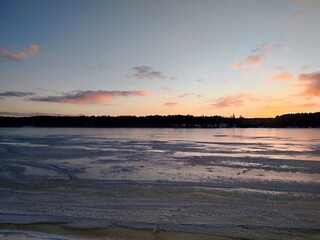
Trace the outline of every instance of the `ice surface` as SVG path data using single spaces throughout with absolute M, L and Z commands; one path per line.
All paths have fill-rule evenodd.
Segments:
M 158 227 L 185 230 L 186 226 L 193 231 L 218 232 L 238 237 L 247 237 L 246 233 L 254 231 L 253 226 L 262 226 L 268 228 L 281 227 L 287 229 L 297 228 L 306 229 L 319 229 L 320 209 L 320 129 L 62 129 L 30 128 L 26 129 L 2 128 L 0 132 L 0 223 L 13 223 L 62 222 L 70 224 L 89 226 L 89 222 L 96 226 L 109 223 L 127 226 Z M 12 234 L 23 239 L 24 234 L 12 232 L 8 236 Z M 251 226 L 244 229 L 240 225 Z
M 53 178 L 74 178 L 116 180 L 155 180 L 210 182 L 218 178 L 253 179 L 268 180 L 274 180 L 311 182 L 319 183 L 319 163 L 320 159 L 319 146 L 320 140 L 316 138 L 319 130 L 311 129 L 269 130 L 261 129 L 243 130 L 225 129 L 222 135 L 222 130 L 202 130 L 142 129 L 68 129 L 62 134 L 61 129 L 8 129 L 1 129 L 0 145 L 1 157 L 0 178 L 8 179 Z

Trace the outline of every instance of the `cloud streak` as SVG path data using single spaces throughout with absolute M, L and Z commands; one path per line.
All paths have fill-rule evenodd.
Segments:
M 320 97 L 320 72 L 313 72 L 315 73 L 305 74 L 300 74 L 298 77 L 298 79 L 300 83 L 305 89 L 302 95 Z
M 107 68 L 107 66 L 103 64 L 99 64 L 95 66 L 88 65 L 84 66 L 80 69 L 82 69 L 82 71 L 87 72 L 93 72 L 102 71 L 102 70 Z
M 302 11 L 298 11 L 296 12 L 295 12 L 287 17 L 289 18 L 287 19 L 291 20 L 301 18 L 305 16 L 306 14 L 306 13 Z
M 19 61 L 23 59 L 26 59 L 37 54 L 39 51 L 39 46 L 35 44 L 31 44 L 23 50 L 22 50 L 18 52 L 13 52 L 9 50 L 11 49 L 0 49 L 0 57 L 4 59 L 14 60 L 15 61 Z
M 31 92 L 27 92 L 13 91 L 7 91 L 3 92 L 0 92 L 0 98 L 7 97 L 26 97 L 34 95 L 35 94 Z
M 289 73 L 283 73 L 285 74 L 280 74 L 272 77 L 266 80 L 267 81 L 288 81 L 293 80 L 291 79 L 295 76 L 293 74 Z
M 174 107 L 179 105 L 179 103 L 173 102 L 167 102 L 169 103 L 164 103 L 163 106 L 168 107 Z
M 178 96 L 176 97 L 178 98 L 184 98 L 193 94 L 187 93 L 186 93 Z
M 274 44 L 274 45 L 267 43 L 262 44 L 260 47 L 259 47 L 253 50 L 253 52 L 257 52 L 262 54 L 266 54 L 274 52 L 274 51 L 279 49 L 283 47 L 283 45 L 281 44 Z
M 232 66 L 233 69 L 243 69 L 250 70 L 253 72 L 259 68 L 261 63 L 266 60 L 266 56 L 262 55 L 249 55 L 249 56 L 244 59 L 244 60 L 233 63 Z M 246 74 L 243 75 L 246 75 L 250 72 L 246 71 Z
M 216 99 L 215 103 L 211 104 L 210 103 L 210 108 L 220 108 L 237 107 L 242 106 L 245 104 L 245 100 L 252 97 L 248 94 L 240 94 L 236 95 L 232 95 L 221 97 L 217 99 Z
M 260 96 L 256 96 L 251 94 L 245 93 L 240 93 L 240 94 L 224 96 L 217 99 L 215 101 L 213 104 L 210 104 L 209 108 L 220 108 L 239 107 L 244 106 L 246 103 L 251 102 L 274 103 L 275 102 L 279 103 L 283 103 L 289 100 L 286 98 L 275 98 Z
M 289 50 L 289 48 L 280 44 L 273 44 L 265 43 L 260 46 L 252 51 L 255 55 L 250 55 L 248 56 L 244 59 L 240 61 L 234 62 L 231 66 L 231 68 L 236 69 L 240 69 L 244 70 L 241 74 L 242 76 L 246 76 L 260 68 L 260 66 L 263 62 L 267 60 L 268 53 L 269 54 L 280 49 L 285 49 Z
M 283 73 L 287 73 L 288 71 L 286 67 L 280 66 L 274 66 L 273 69 L 278 72 Z
M 152 67 L 146 66 L 138 66 L 133 68 L 134 73 L 133 76 L 138 79 L 150 79 L 155 78 L 164 79 L 165 77 L 161 71 L 156 71 L 151 68 Z
M 29 100 L 33 101 L 46 102 L 62 103 L 79 104 L 107 104 L 111 103 L 113 99 L 118 97 L 141 96 L 149 96 L 148 92 L 144 91 L 104 91 L 100 90 L 98 91 L 80 91 L 67 93 L 61 96 L 56 96 L 40 97 L 30 98 Z

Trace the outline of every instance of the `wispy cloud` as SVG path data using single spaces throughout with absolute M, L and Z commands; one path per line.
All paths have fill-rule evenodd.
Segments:
M 286 67 L 280 66 L 274 66 L 273 69 L 278 72 L 283 73 L 287 73 L 288 71 Z
M 34 95 L 35 94 L 31 92 L 27 92 L 13 91 L 7 91 L 3 92 L 0 92 L 0 98 L 7 97 L 25 97 Z
M 302 104 L 299 106 L 303 107 L 310 108 L 316 107 L 319 107 L 319 104 L 317 103 L 307 103 L 306 104 Z
M 249 69 L 253 70 L 259 67 L 261 63 L 267 59 L 267 57 L 263 55 L 251 55 L 247 57 L 244 60 L 236 62 L 232 64 L 232 68 L 236 69 L 240 69 L 244 68 L 245 69 Z
M 179 103 L 173 102 L 167 102 L 169 103 L 164 103 L 163 106 L 170 107 L 174 107 L 179 105 Z
M 303 70 L 306 70 L 311 68 L 311 65 L 305 65 L 301 67 Z
M 221 97 L 215 100 L 215 103 L 211 104 L 210 103 L 210 108 L 220 108 L 237 107 L 242 106 L 245 104 L 245 100 L 252 97 L 248 94 L 238 94 L 236 95 L 232 95 Z
M 291 79 L 295 76 L 294 75 L 290 73 L 286 73 L 284 74 L 280 74 L 267 79 L 266 81 L 288 81 L 293 80 Z
M 257 55 L 253 56 L 248 56 L 246 59 L 246 63 L 252 65 L 260 64 L 261 62 L 265 61 L 266 57 L 262 55 Z
M 306 14 L 306 13 L 302 11 L 299 11 L 295 12 L 288 16 L 288 19 L 291 20 L 301 18 L 305 16 Z
M 246 76 L 254 72 L 259 69 L 262 63 L 267 60 L 267 56 L 271 53 L 275 51 L 280 49 L 289 50 L 289 48 L 281 44 L 273 44 L 265 43 L 251 51 L 255 54 L 254 55 L 250 55 L 248 56 L 244 59 L 240 61 L 235 62 L 230 66 L 234 69 L 240 69 L 245 71 L 240 72 L 242 76 Z
M 178 96 L 176 97 L 178 98 L 184 98 L 193 94 L 187 93 L 186 93 Z
M 282 48 L 284 46 L 281 44 L 273 44 L 265 43 L 263 44 L 257 48 L 253 50 L 253 52 L 257 52 L 262 54 L 266 54 L 274 52 L 276 50 L 278 50 Z
M 167 87 L 163 87 L 162 89 L 166 91 L 172 91 L 172 89 Z
M 266 81 L 270 82 L 271 81 L 288 81 L 292 80 L 295 75 L 292 73 L 290 73 L 286 67 L 279 65 L 281 66 L 274 66 L 273 69 L 279 73 L 265 80 Z
M 0 49 L 0 58 L 4 59 L 8 59 L 12 60 L 17 61 L 24 59 L 26 59 L 37 54 L 39 51 L 39 46 L 35 44 L 31 44 L 23 50 L 15 52 L 8 48 L 2 49 Z
M 240 93 L 240 94 L 224 96 L 216 99 L 215 101 L 214 99 L 214 103 L 209 105 L 209 108 L 222 108 L 235 107 L 239 107 L 243 106 L 248 103 L 252 102 L 271 103 L 285 103 L 290 99 L 286 98 L 276 98 L 272 97 L 262 96 L 246 93 Z
M 251 73 L 248 71 L 243 71 L 242 73 L 241 71 L 241 76 L 247 76 Z
M 301 94 L 308 96 L 315 96 L 320 97 L 320 72 L 313 72 L 315 73 L 304 74 L 300 74 L 298 77 L 301 87 L 302 85 L 305 89 L 304 92 Z
M 156 71 L 151 68 L 152 67 L 146 66 L 138 66 L 133 68 L 134 73 L 133 76 L 138 79 L 148 79 L 157 78 L 164 79 L 165 77 L 161 71 Z
M 99 64 L 94 66 L 90 65 L 87 65 L 82 67 L 81 69 L 85 72 L 94 72 L 101 71 L 107 68 L 107 66 L 103 64 Z
M 80 104 L 109 104 L 115 98 L 119 97 L 138 96 L 149 96 L 148 92 L 144 91 L 104 91 L 101 90 L 97 91 L 80 91 L 67 93 L 61 96 L 57 96 L 39 97 L 30 98 L 29 100 L 33 101 L 46 102 L 65 103 Z
M 241 61 L 239 61 L 232 64 L 232 68 L 237 69 L 246 68 L 247 66 L 245 62 L 245 60 Z

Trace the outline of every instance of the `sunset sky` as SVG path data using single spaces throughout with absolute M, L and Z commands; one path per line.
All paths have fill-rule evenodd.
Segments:
M 15 116 L 40 114 L 85 115 L 132 115 L 177 114 L 210 115 L 257 117 L 271 117 L 287 113 L 320 111 L 320 0 L 119 0 L 51 0 L 0 0 L 0 115 L 10 115 Z

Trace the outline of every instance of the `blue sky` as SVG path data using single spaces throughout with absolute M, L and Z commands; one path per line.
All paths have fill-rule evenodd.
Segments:
M 251 0 L 197 1 L 178 0 L 146 1 L 131 0 L 125 1 L 92 1 L 0 0 L 0 111 L 2 115 L 58 114 L 113 115 L 185 114 L 204 115 L 219 115 L 228 116 L 234 113 L 248 117 L 271 116 L 292 112 L 310 112 L 319 111 L 320 97 L 320 45 L 320 0 L 283 0 L 255 1 Z

